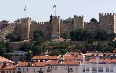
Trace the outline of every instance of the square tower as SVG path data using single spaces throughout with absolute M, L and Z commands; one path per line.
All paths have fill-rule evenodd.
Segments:
M 22 18 L 21 21 L 21 32 L 20 33 L 22 42 L 24 40 L 29 40 L 29 36 L 30 30 L 31 19 L 29 18 Z

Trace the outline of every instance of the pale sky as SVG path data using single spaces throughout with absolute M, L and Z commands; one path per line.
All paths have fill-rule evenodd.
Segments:
M 83 15 L 85 20 L 85 21 L 89 21 L 91 18 L 95 18 L 98 19 L 99 15 L 99 13 L 116 13 L 116 0 L 0 0 L 0 21 L 4 20 L 8 20 L 8 21 L 12 22 L 18 18 L 22 18 L 25 17 L 24 8 L 26 4 L 27 8 L 27 16 L 31 18 L 33 19 L 31 20 L 37 20 L 35 21 L 39 22 L 49 21 L 50 14 L 55 15 L 54 8 L 53 10 L 53 5 L 56 5 L 57 11 L 57 15 L 61 17 L 63 19 L 65 19 L 69 17 L 73 17 L 75 15 Z

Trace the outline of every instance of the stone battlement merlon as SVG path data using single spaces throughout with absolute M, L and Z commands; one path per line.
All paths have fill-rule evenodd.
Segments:
M 85 16 L 81 15 L 83 16 L 74 15 L 74 18 L 83 18 Z
M 24 17 L 26 18 L 21 18 L 21 21 L 30 20 L 32 19 L 28 17 Z
M 111 16 L 116 15 L 115 13 L 99 13 L 99 16 Z
M 91 25 L 96 24 L 100 22 L 95 23 L 97 22 L 85 22 L 83 23 L 88 25 L 93 24 Z
M 37 24 L 45 24 L 45 22 L 37 22 Z
M 52 18 L 56 18 L 59 19 L 61 17 L 59 16 L 52 16 Z

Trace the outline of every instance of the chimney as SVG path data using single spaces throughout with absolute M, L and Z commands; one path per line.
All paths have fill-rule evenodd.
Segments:
M 85 62 L 85 55 L 87 54 L 82 54 L 83 58 L 83 65 Z
M 99 64 L 99 56 L 96 56 L 96 64 Z

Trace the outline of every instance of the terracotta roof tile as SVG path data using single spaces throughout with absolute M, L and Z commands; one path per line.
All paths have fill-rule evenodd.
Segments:
M 12 61 L 7 59 L 1 56 L 0 57 L 0 62 L 14 62 Z
M 50 59 L 48 60 L 53 59 L 58 59 L 58 56 L 35 56 L 31 59 Z
M 46 62 L 35 62 L 31 64 L 33 65 L 31 66 L 45 66 Z

